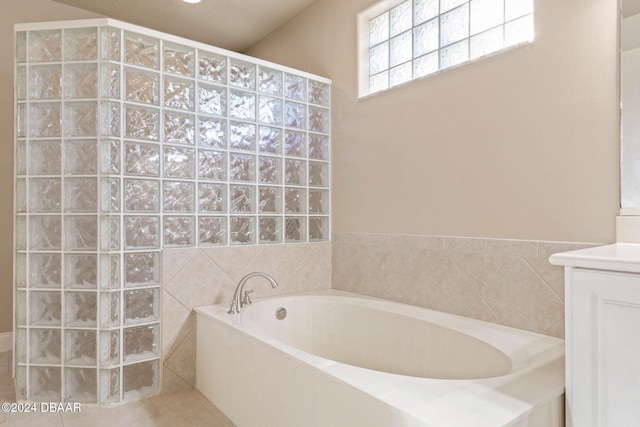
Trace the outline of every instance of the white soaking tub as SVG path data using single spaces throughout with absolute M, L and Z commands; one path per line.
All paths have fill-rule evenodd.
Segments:
M 323 291 L 309 294 L 265 299 L 243 307 L 240 314 L 230 315 L 226 304 L 197 308 L 197 388 L 229 417 L 238 427 L 393 427 L 426 426 L 494 427 L 503 426 L 551 427 L 563 425 L 564 373 L 564 341 L 550 337 L 440 312 L 339 291 Z M 286 317 L 280 321 L 275 314 L 280 307 L 286 309 Z

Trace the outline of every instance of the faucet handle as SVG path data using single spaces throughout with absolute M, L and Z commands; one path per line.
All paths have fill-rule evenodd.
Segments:
M 252 301 L 250 297 L 250 294 L 254 292 L 254 290 L 248 290 L 244 292 L 244 297 L 242 301 L 242 304 L 252 304 Z
M 234 300 L 230 302 L 230 308 L 228 312 L 228 314 L 238 314 L 239 312 L 237 305 L 235 300 Z

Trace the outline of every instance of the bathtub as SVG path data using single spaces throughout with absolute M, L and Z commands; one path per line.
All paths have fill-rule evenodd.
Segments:
M 240 314 L 229 315 L 227 304 L 197 307 L 196 387 L 239 427 L 378 427 L 432 426 L 487 427 L 507 426 L 550 427 L 563 426 L 564 376 L 564 340 L 444 313 L 334 290 L 265 299 L 244 307 Z

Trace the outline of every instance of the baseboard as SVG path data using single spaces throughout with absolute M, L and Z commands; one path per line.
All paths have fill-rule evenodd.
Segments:
M 5 333 L 0 333 L 0 352 L 2 352 L 11 351 L 13 346 L 12 338 L 12 334 L 11 332 L 7 332 Z

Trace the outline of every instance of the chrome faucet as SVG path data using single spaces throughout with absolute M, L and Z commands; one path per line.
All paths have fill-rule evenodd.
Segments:
M 263 277 L 268 280 L 272 287 L 272 288 L 276 288 L 278 285 L 274 278 L 269 275 L 265 273 L 259 272 L 254 272 L 246 275 L 240 280 L 235 290 L 234 294 L 233 299 L 230 304 L 229 314 L 236 314 L 240 312 L 240 310 L 244 304 L 251 304 L 251 300 L 249 294 L 254 291 L 246 291 L 244 295 L 244 299 L 241 300 L 241 297 L 245 283 L 251 278 L 257 276 Z

